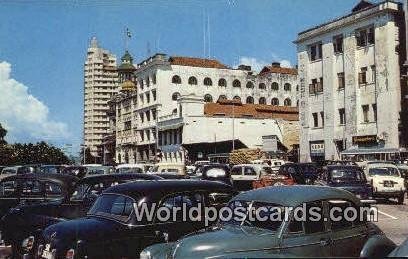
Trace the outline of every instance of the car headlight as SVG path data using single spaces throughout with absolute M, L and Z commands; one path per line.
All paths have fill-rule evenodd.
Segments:
M 140 254 L 140 259 L 150 259 L 152 258 L 150 252 L 151 251 L 142 251 Z
M 31 251 L 34 245 L 34 236 L 29 236 L 29 237 L 23 240 L 22 243 L 22 248 L 27 251 Z

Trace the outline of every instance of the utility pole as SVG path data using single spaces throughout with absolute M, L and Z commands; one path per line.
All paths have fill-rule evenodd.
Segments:
M 232 106 L 233 104 L 232 113 L 232 151 L 236 150 L 235 149 L 235 104 L 233 101 Z

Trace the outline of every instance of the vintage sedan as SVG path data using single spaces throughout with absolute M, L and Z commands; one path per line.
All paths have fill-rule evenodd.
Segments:
M 104 190 L 115 185 L 138 180 L 161 180 L 161 177 L 144 174 L 112 174 L 110 175 L 102 175 L 86 177 L 77 182 L 75 188 L 71 188 L 65 192 L 60 188 L 55 185 L 48 184 L 45 191 L 46 195 L 53 198 L 53 200 L 34 204 L 19 206 L 10 210 L 0 221 L 2 228 L 2 237 L 6 244 L 11 244 L 15 255 L 32 254 L 37 240 L 40 235 L 42 230 L 48 226 L 59 222 L 81 217 L 85 216 L 87 212 L 100 193 Z
M 231 187 L 222 183 L 211 181 L 183 180 L 162 180 L 160 181 L 141 181 L 117 185 L 106 190 L 96 201 L 85 217 L 52 225 L 45 229 L 43 233 L 43 239 L 38 248 L 38 255 L 43 258 L 138 258 L 141 250 L 149 245 L 167 240 L 174 241 L 186 234 L 199 230 L 205 226 L 204 214 L 197 212 L 195 220 L 184 218 L 181 208 L 186 205 L 186 210 L 203 206 L 217 206 L 236 194 Z M 170 211 L 170 220 L 159 220 L 162 210 Z
M 320 185 L 334 187 L 343 189 L 351 192 L 361 199 L 367 200 L 371 200 L 373 198 L 372 187 L 368 184 L 364 173 L 361 168 L 357 166 L 337 165 L 331 165 L 324 168 L 315 184 Z
M 282 165 L 279 170 L 279 174 L 284 175 L 290 175 L 294 180 L 296 184 L 313 184 L 316 179 L 318 178 L 319 172 L 317 165 L 313 163 L 289 163 Z
M 239 165 L 236 165 L 232 167 L 231 172 L 231 177 L 233 184 L 233 185 L 236 189 L 240 191 L 245 191 L 250 190 L 254 187 L 252 185 L 253 181 L 259 179 L 260 174 L 266 174 L 264 173 L 272 172 L 272 170 L 268 165 L 254 164 L 243 164 Z
M 270 186 L 289 185 L 294 185 L 295 181 L 294 180 L 290 174 L 285 175 L 283 174 L 279 174 L 279 171 L 273 170 L 273 168 L 270 168 L 270 170 L 263 170 L 263 172 L 259 175 L 258 179 L 254 180 L 252 183 L 253 189 L 263 188 L 266 187 Z
M 263 188 L 241 193 L 234 197 L 228 205 L 234 213 L 232 217 L 223 216 L 218 225 L 184 237 L 178 241 L 153 245 L 144 249 L 140 255 L 141 258 L 233 258 L 288 257 L 357 257 L 369 237 L 375 234 L 381 234 L 380 230 L 365 220 L 366 213 L 362 210 L 361 216 L 348 221 L 335 212 L 331 218 L 328 212 L 338 207 L 342 212 L 351 207 L 359 211 L 363 206 L 357 198 L 349 192 L 340 189 L 320 186 L 308 186 L 294 185 L 292 186 L 280 186 Z M 304 207 L 304 214 L 298 213 L 296 208 L 302 209 Z M 259 213 L 258 217 L 254 215 L 254 211 Z M 242 207 L 246 213 L 242 213 Z M 239 213 L 235 213 L 236 209 Z

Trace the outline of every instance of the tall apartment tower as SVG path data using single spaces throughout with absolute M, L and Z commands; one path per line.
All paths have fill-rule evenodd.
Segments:
M 107 112 L 109 108 L 108 102 L 112 96 L 118 92 L 118 76 L 116 68 L 116 56 L 112 54 L 108 51 L 101 48 L 98 44 L 97 40 L 94 36 L 91 40 L 90 45 L 87 51 L 87 55 L 84 66 L 84 147 L 90 149 L 92 155 L 96 157 L 101 157 L 102 153 L 102 138 L 108 133 L 109 125 L 109 120 L 107 116 Z

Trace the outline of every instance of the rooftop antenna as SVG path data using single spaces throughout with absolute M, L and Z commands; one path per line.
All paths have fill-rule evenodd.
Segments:
M 131 38 L 131 33 L 129 29 L 130 28 L 125 27 L 124 36 L 124 38 L 125 50 L 128 51 L 128 47 L 129 41 Z

